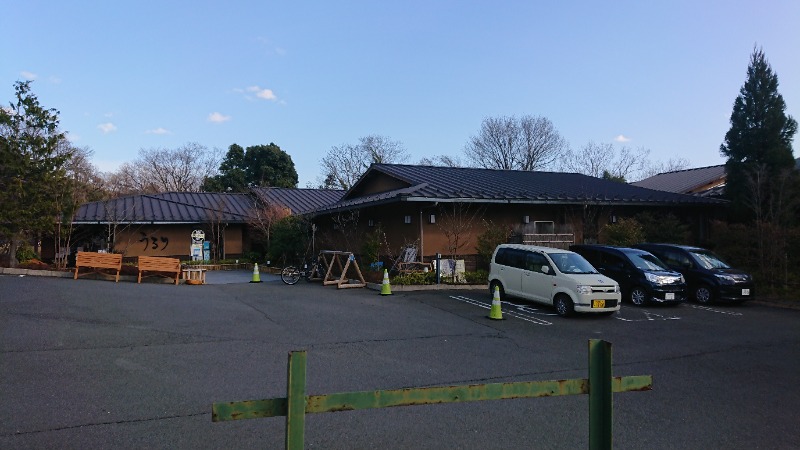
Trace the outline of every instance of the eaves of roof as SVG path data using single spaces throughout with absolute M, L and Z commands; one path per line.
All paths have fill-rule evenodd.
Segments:
M 160 194 L 127 196 L 109 200 L 86 203 L 79 208 L 73 219 L 73 224 L 100 224 L 115 223 L 138 224 L 179 224 L 221 221 L 228 223 L 244 223 L 248 221 L 253 202 L 251 197 L 245 194 L 196 193 L 182 192 L 169 192 Z
M 706 206 L 725 204 L 725 200 L 654 190 L 577 174 L 565 173 L 508 171 L 485 169 L 395 165 L 372 165 L 370 170 L 380 172 L 408 183 L 409 187 L 344 200 L 314 210 L 312 215 L 317 215 L 396 202 L 465 202 L 508 204 L 589 204 L 649 206 L 658 205 Z M 363 176 L 360 182 L 369 182 Z

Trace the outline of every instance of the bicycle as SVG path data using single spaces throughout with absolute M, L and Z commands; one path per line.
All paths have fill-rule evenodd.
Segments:
M 319 261 L 317 259 L 304 263 L 303 268 L 301 269 L 295 266 L 286 266 L 281 272 L 281 280 L 288 285 L 293 285 L 297 283 L 301 277 L 309 281 L 313 278 L 321 278 L 322 275 L 320 269 Z

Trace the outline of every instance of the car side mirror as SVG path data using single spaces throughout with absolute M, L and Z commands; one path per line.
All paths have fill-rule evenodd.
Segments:
M 549 274 L 550 271 L 550 267 L 546 265 L 543 265 L 541 269 L 541 271 L 545 274 Z

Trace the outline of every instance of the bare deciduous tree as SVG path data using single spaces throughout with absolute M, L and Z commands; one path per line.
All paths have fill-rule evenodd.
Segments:
M 83 203 L 102 199 L 105 195 L 105 186 L 97 168 L 89 162 L 93 152 L 87 147 L 80 148 L 72 147 L 68 141 L 63 141 L 59 148 L 59 152 L 69 153 L 70 157 L 65 166 L 65 183 L 62 188 L 54 190 L 53 196 L 60 214 L 56 219 L 54 232 L 55 252 L 55 265 L 59 268 L 66 268 L 73 231 L 73 215 Z
M 161 148 L 141 149 L 136 160 L 122 164 L 118 170 L 108 175 L 108 182 L 114 192 L 121 194 L 152 193 L 170 191 L 199 192 L 204 180 L 216 174 L 221 158 L 221 151 L 217 149 L 210 150 L 205 146 L 195 143 L 188 143 L 175 149 Z
M 429 157 L 425 157 L 421 159 L 418 164 L 421 165 L 433 166 L 456 167 L 464 167 L 466 166 L 461 160 L 458 156 L 440 155 Z
M 689 160 L 681 157 L 675 157 L 663 162 L 652 162 L 646 166 L 646 167 L 639 176 L 642 179 L 648 178 L 658 174 L 683 170 L 689 168 L 691 164 Z
M 534 171 L 550 168 L 567 148 L 567 143 L 560 135 L 550 120 L 542 116 L 535 117 L 527 115 L 520 118 L 513 117 L 490 117 L 483 120 L 479 134 L 471 137 L 465 147 L 466 156 L 473 166 L 485 168 Z
M 254 208 L 251 212 L 251 217 L 248 221 L 249 225 L 266 238 L 266 243 L 267 251 L 269 254 L 273 228 L 276 223 L 287 216 L 291 215 L 291 210 L 283 205 L 269 202 L 262 198 L 258 208 Z
M 408 161 L 408 153 L 401 143 L 380 135 L 369 135 L 360 138 L 358 144 L 344 144 L 340 146 L 334 146 L 321 161 L 322 170 L 321 185 L 328 188 L 349 189 L 360 177 L 372 163 L 402 163 Z
M 600 178 L 607 176 L 614 179 L 625 180 L 640 179 L 641 174 L 648 170 L 648 158 L 650 151 L 642 147 L 634 149 L 625 145 L 617 150 L 613 144 L 589 142 L 578 151 L 567 150 L 560 162 L 560 171 L 580 173 Z

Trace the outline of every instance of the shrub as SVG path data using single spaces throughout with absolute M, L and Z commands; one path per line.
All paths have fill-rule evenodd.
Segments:
M 31 260 L 39 258 L 32 246 L 28 243 L 24 242 L 16 251 L 15 255 L 18 262 L 22 263 Z
M 480 261 L 487 262 L 491 260 L 491 257 L 496 247 L 501 244 L 508 243 L 511 231 L 507 226 L 498 225 L 490 220 L 484 220 L 485 231 L 478 236 L 476 249 L 480 259 Z
M 644 235 L 643 240 L 651 242 L 675 243 L 680 244 L 689 243 L 691 236 L 690 227 L 673 214 L 672 213 L 662 214 L 657 214 L 649 212 L 642 212 L 635 215 L 635 219 L 641 224 L 642 231 Z
M 463 274 L 465 280 L 467 284 L 486 284 L 488 281 L 488 271 L 484 270 L 478 270 L 473 272 L 468 271 Z
M 412 273 L 402 274 L 396 276 L 391 280 L 391 284 L 402 285 L 430 285 L 436 283 L 436 277 L 435 272 L 416 272 Z
M 375 262 L 379 261 L 379 254 L 381 243 L 381 238 L 383 234 L 382 228 L 379 224 L 373 231 L 365 236 L 365 239 L 361 249 L 363 263 L 366 267 Z
M 644 238 L 642 227 L 638 221 L 634 219 L 629 219 L 621 218 L 615 223 L 605 225 L 602 229 L 600 234 L 604 243 L 612 245 L 627 246 L 642 242 Z

